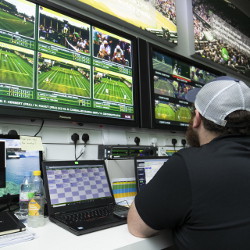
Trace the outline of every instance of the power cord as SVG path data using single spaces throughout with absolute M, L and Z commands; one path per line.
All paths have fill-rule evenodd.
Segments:
M 181 142 L 183 146 L 184 149 L 186 147 L 186 143 L 187 143 L 185 139 L 182 139 Z
M 44 125 L 44 121 L 45 123 L 44 119 L 43 119 L 40 127 L 38 131 L 34 136 L 35 137 L 39 134 L 42 129 Z
M 138 147 L 140 143 L 140 138 L 139 137 L 135 137 L 134 139 L 134 143 L 135 142 Z
M 82 137 L 83 143 L 84 141 L 84 146 L 80 153 L 80 155 L 75 159 L 77 160 L 84 154 L 86 147 L 86 145 L 89 140 L 89 135 L 87 134 L 83 134 Z
M 172 144 L 174 148 L 174 151 L 176 151 L 176 147 L 177 141 L 174 137 L 172 140 Z
M 78 141 L 80 137 L 79 138 L 79 134 L 75 133 L 71 135 L 71 139 L 74 143 L 75 147 L 75 160 L 77 160 L 76 151 L 77 141 Z

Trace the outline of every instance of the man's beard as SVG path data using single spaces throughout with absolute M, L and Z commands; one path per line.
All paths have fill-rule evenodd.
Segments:
M 186 136 L 187 142 L 191 147 L 200 147 L 199 137 L 197 133 L 193 128 L 193 121 L 191 121 L 186 132 Z

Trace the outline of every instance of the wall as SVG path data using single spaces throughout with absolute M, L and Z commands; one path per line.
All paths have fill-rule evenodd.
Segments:
M 159 147 L 159 153 L 162 154 L 167 149 L 173 149 L 171 142 L 173 138 L 177 139 L 176 149 L 182 148 L 181 141 L 184 137 L 184 133 L 172 133 L 168 131 L 131 128 L 98 124 L 83 124 L 83 126 L 68 122 L 46 120 L 42 129 L 38 136 L 41 136 L 44 147 L 44 160 L 75 160 L 75 149 L 70 137 L 74 133 L 78 133 L 81 137 L 83 133 L 89 133 L 90 139 L 84 153 L 79 159 L 97 159 L 98 153 L 98 145 L 109 145 L 116 144 L 125 145 L 129 144 L 135 145 L 134 140 L 135 136 L 140 137 L 141 141 L 140 145 L 150 145 L 154 144 Z M 177 53 L 189 57 L 194 53 L 193 31 L 192 20 L 192 11 L 191 0 L 176 0 L 178 32 L 178 46 L 174 48 L 167 48 Z M 19 135 L 27 135 L 32 136 L 36 134 L 40 127 L 42 121 L 38 120 L 32 121 L 28 119 L 18 119 L 1 117 L 0 132 L 6 134 L 10 130 L 15 129 Z M 111 178 L 126 177 L 133 177 L 133 160 L 113 160 L 107 162 L 108 168 Z M 56 0 L 50 2 L 58 3 L 95 19 L 96 17 L 85 11 L 72 7 L 75 0 L 68 0 L 60 1 Z M 76 155 L 78 156 L 83 148 L 83 143 L 81 140 L 76 147 L 77 151 Z M 131 32 L 125 27 L 121 27 L 124 31 Z M 155 43 L 160 46 L 166 46 L 157 42 Z M 150 39 L 142 37 L 150 42 L 152 42 Z M 112 23 L 107 22 L 105 23 L 113 25 Z
M 82 134 L 86 133 L 89 134 L 89 140 L 83 154 L 78 160 L 98 159 L 98 145 L 136 145 L 133 138 L 137 137 L 141 138 L 140 145 L 155 145 L 159 147 L 159 154 L 163 155 L 167 149 L 173 150 L 172 141 L 173 138 L 177 139 L 176 149 L 182 148 L 181 141 L 184 137 L 184 133 L 173 133 L 166 131 L 143 129 L 97 124 L 84 124 L 80 127 L 78 124 L 69 122 L 45 120 L 44 125 L 41 131 L 37 136 L 41 136 L 44 149 L 44 160 L 75 160 L 75 147 L 71 138 L 72 133 L 79 133 L 80 139 L 76 148 L 76 156 L 79 156 L 84 147 L 83 141 L 81 140 Z M 19 135 L 34 136 L 39 131 L 42 121 L 38 119 L 34 121 L 29 119 L 20 119 L 1 117 L 0 130 L 0 134 L 6 134 L 11 130 L 16 130 Z M 134 177 L 133 164 L 133 160 L 111 160 L 107 162 L 108 168 L 111 178 Z

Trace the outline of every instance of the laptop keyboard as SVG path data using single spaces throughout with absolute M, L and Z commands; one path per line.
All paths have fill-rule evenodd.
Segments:
M 122 206 L 116 205 L 114 206 L 108 206 L 104 207 L 96 208 L 92 210 L 80 211 L 72 213 L 63 214 L 55 216 L 58 220 L 67 224 L 72 224 L 80 222 L 84 222 L 98 220 L 105 218 L 112 214 L 113 214 L 114 211 L 121 211 L 128 210 L 128 208 Z

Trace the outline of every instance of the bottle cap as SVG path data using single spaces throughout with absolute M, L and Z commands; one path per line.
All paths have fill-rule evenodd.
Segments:
M 25 178 L 26 177 L 30 177 L 31 176 L 31 172 L 29 171 L 28 171 L 24 173 Z
M 40 176 L 41 175 L 41 171 L 39 170 L 35 171 L 33 171 L 33 175 L 36 176 Z

